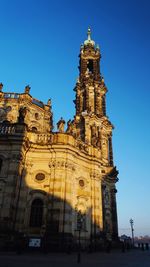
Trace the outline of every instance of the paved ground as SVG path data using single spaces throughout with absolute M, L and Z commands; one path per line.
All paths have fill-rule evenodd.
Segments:
M 150 251 L 133 250 L 128 252 L 123 253 L 120 251 L 113 251 L 108 254 L 103 252 L 97 253 L 88 254 L 84 253 L 81 254 L 81 262 L 77 264 L 77 254 L 73 253 L 70 255 L 66 254 L 62 254 L 50 253 L 45 255 L 40 253 L 37 253 L 17 255 L 14 253 L 10 253 L 0 252 L 0 267 L 57 267 L 59 266 L 64 267 L 68 267 L 68 266 L 72 267 L 76 266 L 97 267 L 150 267 Z

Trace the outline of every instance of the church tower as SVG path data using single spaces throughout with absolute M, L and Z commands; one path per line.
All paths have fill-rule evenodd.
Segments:
M 104 79 L 101 75 L 100 70 L 100 60 L 101 56 L 99 46 L 95 46 L 95 42 L 91 38 L 91 32 L 90 27 L 87 32 L 88 37 L 81 46 L 80 52 L 79 71 L 79 77 L 75 88 L 76 96 L 76 100 L 74 101 L 76 108 L 76 114 L 75 121 L 77 121 L 78 129 L 80 138 L 87 144 L 99 148 L 102 154 L 103 159 L 108 165 L 113 166 L 112 137 L 112 132 L 113 126 L 108 119 L 106 115 L 106 97 L 107 89 L 105 84 Z
M 91 38 L 91 31 L 88 27 L 87 40 L 85 40 L 83 45 L 81 45 L 79 59 L 80 57 L 79 66 L 79 77 L 76 84 L 74 91 L 76 92 L 76 98 L 74 102 L 76 109 L 76 113 L 75 120 L 78 134 L 77 138 L 81 139 L 83 142 L 93 149 L 95 148 L 93 156 L 100 159 L 100 163 L 99 166 L 101 169 L 102 178 L 101 176 L 102 199 L 103 221 L 103 230 L 109 239 L 109 235 L 114 237 L 112 238 L 117 238 L 118 234 L 117 216 L 116 203 L 116 191 L 115 184 L 118 180 L 117 176 L 118 172 L 114 166 L 113 160 L 112 139 L 112 131 L 114 127 L 109 120 L 106 114 L 106 98 L 107 88 L 105 84 L 104 79 L 101 74 L 100 67 L 100 62 L 101 56 L 100 49 Z

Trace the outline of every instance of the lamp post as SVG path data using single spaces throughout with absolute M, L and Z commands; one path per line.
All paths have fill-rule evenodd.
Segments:
M 133 226 L 134 222 L 132 218 L 130 220 L 131 229 L 132 237 L 132 245 L 134 248 L 134 230 Z

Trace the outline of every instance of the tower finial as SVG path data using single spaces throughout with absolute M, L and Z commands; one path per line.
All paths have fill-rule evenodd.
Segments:
M 88 33 L 87 31 L 88 40 L 91 41 L 91 30 L 89 26 L 88 29 Z
M 95 42 L 91 39 L 91 31 L 90 27 L 88 27 L 87 36 L 87 40 L 84 41 L 84 45 L 89 46 L 87 45 L 94 46 L 95 46 Z

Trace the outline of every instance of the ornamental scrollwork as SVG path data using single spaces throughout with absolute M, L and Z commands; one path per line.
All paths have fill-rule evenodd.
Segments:
M 72 170 L 70 171 L 75 171 L 75 167 L 74 164 L 73 164 L 69 162 L 63 161 L 59 160 L 61 161 L 53 161 L 49 162 L 49 168 L 65 169 Z
M 93 180 L 94 179 L 100 180 L 101 178 L 101 176 L 99 172 L 93 172 L 93 170 L 90 174 L 90 176 Z

